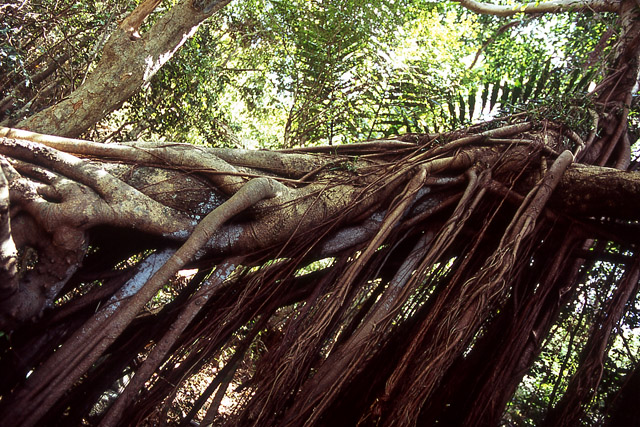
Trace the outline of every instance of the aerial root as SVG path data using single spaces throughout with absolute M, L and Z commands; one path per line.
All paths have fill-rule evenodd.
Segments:
M 258 178 L 250 181 L 228 200 L 211 212 L 195 227 L 193 232 L 184 244 L 163 263 L 138 291 L 119 307 L 120 303 L 107 305 L 82 327 L 30 377 L 20 391 L 16 392 L 14 402 L 7 410 L 7 419 L 16 425 L 29 426 L 34 425 L 55 403 L 66 391 L 68 387 L 85 373 L 126 328 L 144 306 L 156 293 L 166 283 L 188 262 L 192 260 L 220 226 L 240 212 L 262 200 L 275 197 L 282 192 L 281 185 L 269 178 Z
M 62 224 L 81 226 L 85 229 L 97 224 L 108 224 L 127 227 L 135 226 L 139 230 L 157 234 L 191 229 L 191 219 L 182 213 L 161 204 L 107 172 L 104 168 L 97 164 L 40 143 L 23 140 L 12 140 L 4 138 L 0 143 L 0 153 L 59 174 L 58 178 L 50 173 L 51 187 L 54 191 L 58 183 L 63 191 L 59 192 L 63 199 L 57 203 L 49 203 L 41 197 L 27 200 L 29 207 L 46 228 L 50 230 Z M 89 196 L 84 188 L 90 188 L 95 194 Z M 59 176 L 69 178 L 63 181 Z M 86 201 L 87 196 L 91 198 L 90 202 Z
M 558 156 L 541 181 L 527 194 L 518 211 L 514 216 L 514 219 L 507 228 L 504 234 L 501 245 L 510 240 L 514 241 L 514 252 L 516 252 L 520 241 L 528 234 L 532 231 L 537 219 L 543 210 L 552 193 L 558 185 L 564 173 L 573 161 L 573 155 L 568 149 Z
M 319 323 L 328 326 L 344 303 L 351 286 L 378 248 L 382 245 L 414 201 L 417 193 L 423 185 L 427 177 L 428 167 L 419 166 L 414 176 L 407 184 L 404 189 L 395 199 L 377 234 L 373 237 L 363 252 L 349 268 L 341 279 L 341 285 L 339 293 L 333 297 L 332 309 L 325 310 Z M 311 415 L 305 420 L 305 424 L 312 425 L 317 422 L 318 415 L 323 413 L 322 409 L 334 400 L 327 398 L 326 388 L 313 386 L 317 382 L 326 382 L 326 378 L 317 375 L 305 389 L 308 398 L 296 400 L 303 403 L 304 407 L 295 406 L 286 413 L 290 416 L 284 421 L 284 425 L 295 425 L 300 421 L 299 417 L 304 416 L 307 408 L 311 407 L 315 404 L 319 405 Z M 333 394 L 337 387 L 333 386 Z
M 135 399 L 135 395 L 141 390 L 186 328 L 193 319 L 205 305 L 210 296 L 214 293 L 233 272 L 241 259 L 234 259 L 219 264 L 213 274 L 203 282 L 198 290 L 189 300 L 162 339 L 157 343 L 139 368 L 132 379 L 101 421 L 100 426 L 106 427 L 118 425 L 123 411 L 130 402 Z
M 419 327 L 419 332 L 415 337 L 398 368 L 387 381 L 384 395 L 389 396 L 400 388 L 407 393 L 402 397 L 407 400 L 407 405 L 398 407 L 397 412 L 389 415 L 389 419 L 392 424 L 401 419 L 409 420 L 409 424 L 416 422 L 419 409 L 429 397 L 452 362 L 455 356 L 469 341 L 478 327 L 486 317 L 488 307 L 494 307 L 504 295 L 507 282 L 505 278 L 515 265 L 522 240 L 533 231 L 537 219 L 563 174 L 573 160 L 571 152 L 565 151 L 555 161 L 544 176 L 525 198 L 510 224 L 505 230 L 501 241 L 497 248 L 486 260 L 477 273 L 465 281 L 461 286 L 451 283 L 444 292 L 440 294 L 432 306 L 432 310 Z M 412 376 L 410 384 L 406 384 L 406 371 L 411 365 L 420 373 Z M 414 353 L 420 351 L 425 352 L 417 359 L 413 357 Z M 424 349 L 423 344 L 428 338 L 430 345 Z
M 604 368 L 604 360 L 612 332 L 615 326 L 618 325 L 625 312 L 625 306 L 638 290 L 638 281 L 640 277 L 640 256 L 636 255 L 633 260 L 633 264 L 628 266 L 625 272 L 608 303 L 599 314 L 600 320 L 594 324 L 589 334 L 589 338 L 580 355 L 580 365 L 569 381 L 566 391 L 562 398 L 548 414 L 544 425 L 578 425 L 583 411 L 581 406 L 586 402 L 590 401 L 600 385 Z

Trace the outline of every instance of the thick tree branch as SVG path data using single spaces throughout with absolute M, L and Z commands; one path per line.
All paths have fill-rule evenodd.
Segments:
M 119 26 L 132 37 L 135 38 L 141 38 L 138 32 L 143 22 L 153 11 L 156 7 L 160 4 L 161 0 L 145 0 L 126 18 L 123 21 Z
M 612 0 L 561 0 L 520 4 L 509 6 L 504 6 L 478 2 L 474 0 L 456 0 L 463 6 L 479 14 L 487 14 L 505 17 L 516 15 L 520 13 L 530 14 L 547 13 L 581 12 L 585 11 L 602 12 L 618 12 L 620 7 L 620 1 Z
M 640 209 L 640 173 L 622 171 L 611 168 L 572 164 L 563 175 L 560 183 L 550 200 L 551 206 L 569 215 L 596 217 L 611 217 L 620 219 L 637 220 Z

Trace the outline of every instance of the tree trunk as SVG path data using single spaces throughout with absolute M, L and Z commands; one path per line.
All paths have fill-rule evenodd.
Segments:
M 81 134 L 110 113 L 119 107 L 153 77 L 156 73 L 195 32 L 204 20 L 226 5 L 230 0 L 201 1 L 197 0 L 183 0 L 174 6 L 146 32 L 140 36 L 139 30 L 142 23 L 158 4 L 159 0 L 146 0 L 113 32 L 103 50 L 102 56 L 94 72 L 89 75 L 85 82 L 66 99 L 20 122 L 16 127 L 49 134 L 74 137 Z

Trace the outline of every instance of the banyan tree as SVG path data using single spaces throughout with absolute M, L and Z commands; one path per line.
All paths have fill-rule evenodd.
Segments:
M 0 132 L 0 312 L 2 325 L 0 425 L 153 425 L 167 422 L 265 426 L 332 425 L 497 425 L 516 388 L 537 358 L 562 309 L 575 298 L 576 289 L 601 261 L 614 262 L 621 271 L 607 282 L 610 292 L 592 323 L 589 338 L 580 351 L 579 364 L 562 397 L 546 412 L 545 424 L 570 426 L 579 423 L 603 376 L 603 361 L 620 320 L 636 296 L 640 270 L 640 174 L 634 171 L 629 115 L 637 88 L 640 53 L 640 5 L 634 0 L 563 0 L 515 7 L 460 1 L 476 13 L 501 15 L 579 12 L 617 13 L 615 44 L 603 77 L 580 105 L 535 108 L 448 132 L 416 134 L 339 145 L 253 151 L 164 142 L 99 143 L 76 138 L 148 80 L 143 59 L 178 50 L 182 39 L 225 3 L 182 1 L 140 36 L 140 24 L 159 2 L 145 1 L 113 32 L 96 69 L 70 97 Z M 172 402 L 204 371 L 206 383 L 178 414 Z M 611 414 L 623 423 L 638 416 L 638 405 L 628 404 Z M 588 125 L 572 129 L 561 116 L 580 116 Z M 620 402 L 638 385 L 631 380 L 620 384 Z M 235 398 L 221 414 L 220 403 L 233 390 Z

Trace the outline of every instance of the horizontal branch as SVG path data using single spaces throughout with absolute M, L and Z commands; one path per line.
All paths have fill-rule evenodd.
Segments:
M 640 210 L 640 173 L 623 171 L 605 167 L 579 165 L 574 163 L 564 174 L 560 184 L 552 197 L 552 205 L 566 214 L 586 217 L 609 217 L 621 220 L 628 220 L 637 221 Z
M 581 12 L 587 11 L 598 12 L 618 12 L 620 8 L 620 1 L 616 0 L 554 0 L 546 2 L 536 2 L 504 6 L 478 2 L 474 0 L 456 0 L 464 7 L 474 12 L 481 14 L 487 14 L 505 17 L 512 16 L 521 13 L 529 14 L 548 13 Z

